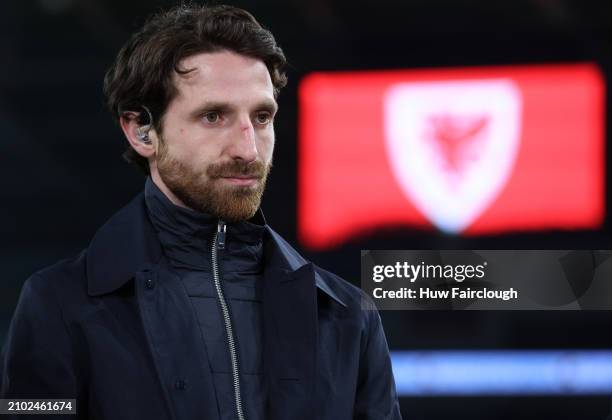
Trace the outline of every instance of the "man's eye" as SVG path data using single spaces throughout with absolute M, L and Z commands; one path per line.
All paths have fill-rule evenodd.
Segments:
M 214 123 L 218 122 L 220 118 L 220 114 L 217 112 L 208 112 L 203 115 L 205 122 L 210 123 Z
M 271 118 L 271 114 L 267 112 L 261 112 L 256 115 L 256 122 L 259 124 L 266 124 L 270 122 L 272 117 Z

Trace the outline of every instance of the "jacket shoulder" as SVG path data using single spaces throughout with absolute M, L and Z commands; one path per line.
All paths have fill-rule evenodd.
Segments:
M 76 255 L 59 261 L 51 265 L 37 271 L 28 278 L 26 282 L 31 290 L 36 290 L 42 293 L 49 292 L 53 289 L 56 296 L 63 296 L 86 293 L 87 289 L 86 258 L 87 250 L 85 249 Z

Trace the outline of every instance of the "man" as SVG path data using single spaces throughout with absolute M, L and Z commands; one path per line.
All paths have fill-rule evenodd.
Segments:
M 267 225 L 258 208 L 272 161 L 277 93 L 286 84 L 284 56 L 270 32 L 262 28 L 247 11 L 227 6 L 181 6 L 153 17 L 122 49 L 105 79 L 105 95 L 130 145 L 126 157 L 148 172 L 145 190 L 97 231 L 87 251 L 35 274 L 25 282 L 3 354 L 2 398 L 76 398 L 79 417 L 101 419 L 330 419 L 400 419 L 387 345 L 378 314 L 356 287 L 304 260 L 298 253 Z

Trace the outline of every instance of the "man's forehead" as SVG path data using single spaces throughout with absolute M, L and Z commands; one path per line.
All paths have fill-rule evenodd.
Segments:
M 234 86 L 238 88 L 251 87 L 268 89 L 273 93 L 273 87 L 270 75 L 266 66 L 261 60 L 225 50 L 216 52 L 195 54 L 184 59 L 179 63 L 178 69 L 184 73 L 174 73 L 174 81 L 179 90 L 181 86 L 193 88 L 197 87 L 210 88 L 216 86 L 230 88 Z

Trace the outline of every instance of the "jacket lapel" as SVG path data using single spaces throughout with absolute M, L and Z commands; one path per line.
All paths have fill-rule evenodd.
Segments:
M 315 400 L 318 345 L 318 297 L 324 296 L 335 301 L 342 306 L 347 306 L 335 291 L 315 269 L 312 263 L 308 262 L 279 235 L 266 225 L 266 234 L 265 269 L 263 291 L 264 368 L 267 378 L 269 394 L 268 399 L 269 420 L 311 420 L 317 417 Z
M 268 412 L 270 420 L 283 420 L 287 419 L 308 420 L 315 418 L 314 407 L 318 317 L 317 310 L 317 290 L 313 265 L 307 262 L 276 233 L 268 227 L 267 234 L 263 294 L 264 368 L 268 384 Z

